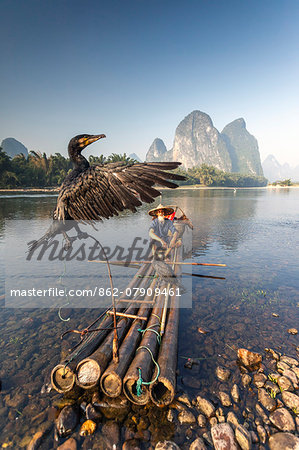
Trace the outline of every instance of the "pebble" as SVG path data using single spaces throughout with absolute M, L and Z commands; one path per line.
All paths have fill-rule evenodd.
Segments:
M 39 432 L 36 432 L 29 443 L 27 447 L 27 450 L 33 450 L 37 449 L 40 445 L 42 441 L 44 434 L 42 431 L 37 431 Z
M 234 384 L 231 390 L 231 396 L 234 402 L 237 403 L 240 401 L 240 394 L 239 389 L 237 385 L 238 384 Z
M 108 420 L 102 427 L 101 431 L 103 436 L 104 436 L 105 440 L 111 444 L 111 446 L 115 445 L 116 447 L 119 445 L 120 437 L 120 430 L 119 425 L 116 421 L 112 420 Z M 130 439 L 133 440 L 135 439 Z
M 189 411 L 185 410 L 186 411 L 181 411 L 178 415 L 178 420 L 181 425 L 187 424 L 191 424 L 196 422 L 196 420 L 193 414 Z
M 211 427 L 217 425 L 218 422 L 216 417 L 211 417 L 209 420 L 210 425 Z
M 255 406 L 257 412 L 259 416 L 263 419 L 264 423 L 269 423 L 269 420 L 267 415 L 261 406 L 257 403 Z
M 75 428 L 77 424 L 79 419 L 78 414 L 78 410 L 75 408 L 71 406 L 65 406 L 61 411 L 57 419 L 56 423 L 56 427 L 58 432 L 60 436 L 65 436 L 70 433 Z
M 257 428 L 257 432 L 260 438 L 261 443 L 264 444 L 266 443 L 267 438 L 267 434 L 265 428 L 260 425 L 258 425 Z
M 227 422 L 231 424 L 234 427 L 232 428 L 236 428 L 239 424 L 239 422 L 235 414 L 231 411 L 229 411 L 227 415 Z
M 288 378 L 284 376 L 280 376 L 277 381 L 278 385 L 282 392 L 283 391 L 293 391 L 294 389 L 292 384 L 289 378 Z
M 250 375 L 246 374 L 243 374 L 242 377 L 242 384 L 245 388 L 246 387 L 251 383 L 251 379 Z
M 264 385 L 265 389 L 269 392 L 272 392 L 276 395 L 281 392 L 279 386 L 275 383 L 271 381 L 268 380 L 265 385 L 265 387 Z
M 270 348 L 265 348 L 265 351 L 271 353 L 272 356 L 277 362 L 280 358 L 280 354 L 279 354 L 272 349 Z
M 290 379 L 294 387 L 294 388 L 298 389 L 298 386 L 297 377 L 293 370 L 289 369 L 288 369 L 283 372 L 283 376 L 284 376 Z
M 167 415 L 167 420 L 172 423 L 174 421 L 175 417 L 175 415 L 172 409 L 169 409 Z
M 251 430 L 250 432 L 252 443 L 255 444 L 259 442 L 259 439 L 256 433 L 255 432 Z
M 196 438 L 191 444 L 189 448 L 189 450 L 206 450 L 207 448 L 204 442 L 201 438 Z
M 298 334 L 298 330 L 295 328 L 291 328 L 287 330 L 289 334 L 294 335 Z
M 282 399 L 284 403 L 288 408 L 293 409 L 295 408 L 298 412 L 299 410 L 299 398 L 296 394 L 286 391 L 285 390 L 282 394 Z
M 203 433 L 202 437 L 204 438 L 209 445 L 213 447 L 213 443 L 211 434 L 210 432 L 206 432 L 204 433 Z
M 87 420 L 81 425 L 80 430 L 79 432 L 80 436 L 84 436 L 91 435 L 95 432 L 96 428 L 96 423 L 93 421 L 89 419 L 90 420 Z
M 295 358 L 290 357 L 286 356 L 282 356 L 280 359 L 281 361 L 286 363 L 287 364 L 292 367 L 293 366 L 298 366 L 299 363 L 298 362 Z
M 223 406 L 227 407 L 231 406 L 232 403 L 231 402 L 230 396 L 226 393 L 222 391 L 220 391 L 218 395 L 221 402 Z
M 240 425 L 238 425 L 235 430 L 235 435 L 236 439 L 240 446 L 242 450 L 250 450 L 252 447 L 252 441 L 250 433 L 244 426 Z
M 230 370 L 221 366 L 217 366 L 216 370 L 216 374 L 217 378 L 221 381 L 226 381 L 230 378 L 231 374 Z
M 122 446 L 122 450 L 140 450 L 141 447 L 139 446 L 141 445 L 139 440 L 137 439 L 129 439 L 124 442 Z M 159 447 L 159 449 L 175 450 L 179 449 L 179 447 Z M 111 448 L 110 446 L 106 448 Z M 113 447 L 116 448 L 116 446 Z M 155 448 L 157 448 L 156 446 Z
M 70 438 L 61 445 L 56 449 L 58 450 L 76 450 L 77 448 L 77 443 L 75 439 L 74 438 Z
M 199 427 L 205 427 L 206 423 L 206 419 L 204 415 L 203 414 L 199 414 L 197 420 Z
M 96 410 L 92 404 L 88 404 L 86 407 L 85 411 L 86 419 L 95 421 L 100 420 L 102 416 L 101 412 Z
M 224 423 L 216 425 L 215 426 L 211 428 L 211 434 L 215 450 L 222 450 L 227 449 L 232 450 L 236 450 L 239 448 L 238 447 L 235 440 L 234 433 L 232 429 L 228 423 Z
M 278 361 L 277 365 L 277 369 L 279 373 L 283 373 L 285 370 L 289 370 L 290 369 L 289 365 L 282 361 Z
M 270 450 L 299 450 L 299 438 L 294 435 L 290 433 L 284 433 L 280 432 L 278 433 L 273 434 L 275 435 L 270 436 L 269 443 Z
M 203 397 L 199 396 L 198 395 L 196 399 L 197 405 L 197 406 L 204 415 L 209 418 L 213 416 L 215 413 L 215 408 L 211 402 Z
M 281 431 L 294 431 L 295 429 L 295 424 L 293 419 L 291 415 L 287 409 L 285 408 L 278 408 L 278 409 L 271 413 L 269 417 L 271 423 Z
M 299 367 L 292 367 L 292 370 L 295 374 L 298 380 L 299 380 Z
M 257 388 L 262 388 L 265 384 L 267 380 L 267 377 L 262 373 L 256 373 L 253 378 L 253 382 Z
M 186 406 L 191 407 L 191 403 L 189 398 L 187 394 L 184 393 L 177 397 L 177 400 L 182 403 L 188 405 Z
M 220 406 L 216 411 L 216 417 L 219 418 L 220 416 L 224 416 L 224 412 L 222 408 Z
M 271 398 L 270 396 L 264 388 L 260 388 L 259 390 L 258 388 L 258 401 L 261 403 L 263 407 L 269 411 L 273 411 L 276 407 L 276 403 L 275 399 Z
M 241 362 L 244 366 L 248 368 L 252 368 L 256 366 L 259 366 L 262 360 L 262 356 L 258 353 L 252 352 L 246 349 L 238 349 L 238 357 Z
M 156 450 L 180 450 L 180 448 L 177 444 L 172 441 L 160 441 L 156 444 L 155 449 Z

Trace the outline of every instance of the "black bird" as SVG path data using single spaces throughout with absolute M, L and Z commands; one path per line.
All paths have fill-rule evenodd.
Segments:
M 157 288 L 165 287 L 169 282 L 171 286 L 175 286 L 181 288 L 183 293 L 185 290 L 181 283 L 179 279 L 175 274 L 171 266 L 171 264 L 167 264 L 164 260 L 165 260 L 165 249 L 158 247 L 155 251 L 153 257 L 152 266 L 155 272 L 155 275 L 158 279 Z M 164 282 L 166 284 L 163 286 L 162 286 Z
M 79 228 L 77 222 L 98 221 L 104 218 L 108 219 L 126 209 L 136 212 L 136 208 L 142 205 L 142 202 L 151 203 L 157 196 L 161 195 L 160 191 L 154 188 L 155 184 L 175 189 L 178 185 L 169 180 L 185 180 L 184 176 L 164 171 L 176 169 L 181 163 L 177 162 L 159 162 L 137 163 L 118 162 L 105 164 L 91 165 L 81 153 L 83 149 L 93 142 L 106 137 L 104 134 L 95 135 L 81 134 L 71 139 L 68 146 L 68 153 L 74 167 L 72 171 L 68 174 L 61 185 L 56 207 L 53 214 L 53 223 L 47 232 L 40 240 L 29 243 L 29 250 L 33 250 L 43 242 L 51 239 L 56 235 L 62 233 L 66 239 L 69 247 L 70 241 L 65 232 L 74 227 L 78 233 L 78 237 L 84 237 Z

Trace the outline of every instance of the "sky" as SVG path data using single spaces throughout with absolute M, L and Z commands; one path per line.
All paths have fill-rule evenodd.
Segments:
M 295 0 L 55 0 L 0 0 L 0 111 L 0 142 L 6 137 L 15 137 L 30 150 L 67 155 L 67 143 L 73 136 L 83 133 L 96 134 L 105 133 L 107 137 L 86 149 L 86 154 L 136 153 L 143 159 L 155 137 L 163 139 L 168 149 L 172 147 L 175 130 L 181 120 L 193 110 L 199 110 L 209 114 L 215 127 L 221 132 L 225 125 L 240 117 L 245 119 L 248 131 L 257 138 L 262 161 L 268 154 L 273 154 L 281 164 L 287 162 L 293 167 L 299 163 L 299 2 Z

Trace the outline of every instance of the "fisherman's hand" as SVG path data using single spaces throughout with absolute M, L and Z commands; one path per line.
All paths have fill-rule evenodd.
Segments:
M 174 247 L 178 248 L 179 247 L 183 244 L 182 243 L 181 239 L 180 239 L 175 242 Z
M 161 242 L 160 240 L 162 247 L 163 248 L 167 248 L 167 243 L 163 240 L 161 238 Z

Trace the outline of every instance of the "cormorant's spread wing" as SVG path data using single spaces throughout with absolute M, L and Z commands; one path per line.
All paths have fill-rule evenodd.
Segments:
M 144 202 L 149 203 L 153 202 L 155 197 L 159 196 L 161 192 L 153 187 L 155 184 L 171 188 L 177 188 L 176 184 L 167 180 L 182 180 L 186 178 L 177 174 L 165 172 L 167 170 L 172 170 L 178 167 L 181 163 L 173 162 L 133 163 L 119 162 L 101 165 L 94 165 L 89 167 L 79 174 L 72 176 L 72 174 L 65 179 L 60 191 L 54 216 L 61 221 L 70 217 L 76 220 L 98 220 L 111 217 L 126 209 L 133 211 Z

